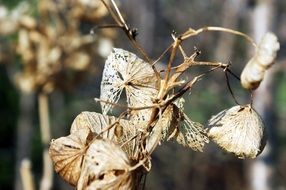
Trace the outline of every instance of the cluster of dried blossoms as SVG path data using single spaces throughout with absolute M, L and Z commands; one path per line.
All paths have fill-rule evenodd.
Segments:
M 18 8 L 9 13 L 4 7 L 0 7 L 7 12 L 0 19 L 0 35 L 10 35 L 16 33 L 18 36 L 18 40 L 14 46 L 17 53 L 21 58 L 21 69 L 16 69 L 15 82 L 20 89 L 26 92 L 39 91 L 47 93 L 52 92 L 55 88 L 64 89 L 70 89 L 85 77 L 86 73 L 91 70 L 97 50 L 96 46 L 100 38 L 94 35 L 86 34 L 81 33 L 81 26 L 83 22 L 96 23 L 106 15 L 107 11 L 103 5 L 99 1 L 92 2 L 81 0 L 73 0 L 47 1 L 43 0 L 38 2 L 38 17 L 36 18 L 28 14 L 30 9 L 28 4 L 20 4 Z
M 71 127 L 70 135 L 53 140 L 50 145 L 50 155 L 54 163 L 55 169 L 66 181 L 80 190 L 85 189 L 140 189 L 140 174 L 151 170 L 151 155 L 155 148 L 162 142 L 171 140 L 197 151 L 203 151 L 205 144 L 211 140 L 227 151 L 235 154 L 240 158 L 255 158 L 263 149 L 265 145 L 265 131 L 262 120 L 255 110 L 250 105 L 238 105 L 220 112 L 209 120 L 206 129 L 202 124 L 192 121 L 184 112 L 179 98 L 186 92 L 192 89 L 193 85 L 199 81 L 206 73 L 196 76 L 190 81 L 186 82 L 180 78 L 181 74 L 194 66 L 208 66 L 213 67 L 207 73 L 219 68 L 226 72 L 230 72 L 229 65 L 215 62 L 204 62 L 195 60 L 200 52 L 187 56 L 181 45 L 182 41 L 201 32 L 214 30 L 228 32 L 243 36 L 255 44 L 249 37 L 236 31 L 215 27 L 209 27 L 196 30 L 190 29 L 177 37 L 173 35 L 174 43 L 167 49 L 171 52 L 167 68 L 163 74 L 157 70 L 155 66 L 139 58 L 134 54 L 124 50 L 114 48 L 106 61 L 102 78 L 100 99 L 95 99 L 101 103 L 102 113 L 88 112 L 82 112 L 74 121 Z M 270 38 L 264 37 L 271 40 L 263 40 L 256 48 L 256 53 L 253 57 L 251 65 L 262 65 L 267 55 L 267 63 L 274 61 L 279 45 L 275 36 Z M 243 86 L 249 86 L 259 80 L 253 80 L 254 72 L 250 72 L 248 63 L 243 72 L 245 77 L 241 78 Z M 117 24 L 125 30 L 132 41 L 132 35 L 115 5 L 115 11 L 108 7 L 114 17 L 118 13 Z M 177 54 L 178 49 L 185 60 L 178 66 L 172 68 L 172 64 Z M 116 107 L 127 109 L 117 117 L 107 115 Z M 126 95 L 127 105 L 117 104 L 122 94 Z M 268 66 L 264 66 L 263 75 Z M 141 47 L 135 46 L 141 51 Z
M 228 152 L 233 152 L 240 158 L 255 158 L 262 150 L 265 144 L 265 134 L 262 120 L 251 105 L 237 106 L 221 112 L 211 118 L 208 123 L 209 129 L 205 130 L 201 124 L 192 121 L 174 101 L 170 101 L 177 94 L 169 94 L 161 101 L 157 99 L 161 91 L 165 91 L 159 86 L 164 84 L 164 80 L 157 78 L 156 74 L 150 65 L 132 53 L 119 49 L 114 49 L 106 61 L 101 84 L 101 94 L 100 98 L 103 114 L 92 112 L 83 112 L 77 117 L 72 125 L 70 135 L 51 141 L 50 154 L 55 164 L 55 169 L 66 181 L 80 189 L 118 189 L 132 189 L 132 172 L 136 164 L 141 163 L 148 171 L 150 166 L 150 156 L 160 142 L 173 139 L 178 143 L 196 150 L 202 151 L 205 144 L 211 139 Z M 118 100 L 123 90 L 125 90 L 127 101 L 127 111 L 118 118 L 106 115 Z M 195 60 L 187 60 L 183 64 L 189 63 L 196 64 Z M 169 90 L 179 83 L 174 81 L 174 85 L 168 86 Z M 171 78 L 175 76 L 177 72 Z

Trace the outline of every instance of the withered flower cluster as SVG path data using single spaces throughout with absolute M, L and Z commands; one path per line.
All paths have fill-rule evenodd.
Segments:
M 263 149 L 265 145 L 265 128 L 260 117 L 250 104 L 246 105 L 238 105 L 220 112 L 211 118 L 205 128 L 200 123 L 192 121 L 184 112 L 181 96 L 192 89 L 194 85 L 207 74 L 218 69 L 232 74 L 229 65 L 217 62 L 211 62 L 197 61 L 196 59 L 200 52 L 196 51 L 189 57 L 181 45 L 183 41 L 204 31 L 220 31 L 242 36 L 254 44 L 250 37 L 240 32 L 218 27 L 207 27 L 196 30 L 190 29 L 178 36 L 172 35 L 174 41 L 166 51 L 170 51 L 170 56 L 166 70 L 160 72 L 155 68 L 156 61 L 151 61 L 136 42 L 113 0 L 111 0 L 112 6 L 107 6 L 106 2 L 101 0 L 107 7 L 117 24 L 125 31 L 129 38 L 146 60 L 141 59 L 132 53 L 115 47 L 106 60 L 102 77 L 100 98 L 95 100 L 101 103 L 102 113 L 90 112 L 83 112 L 78 115 L 71 126 L 70 135 L 52 140 L 49 151 L 56 170 L 65 180 L 79 190 L 86 189 L 140 189 L 141 177 L 151 169 L 151 155 L 158 145 L 166 141 L 171 140 L 193 150 L 203 152 L 205 144 L 211 140 L 226 151 L 233 153 L 240 158 L 255 158 Z M 191 80 L 186 82 L 181 76 L 185 71 L 195 66 L 207 66 L 212 68 L 208 71 L 196 76 Z M 277 41 L 269 43 L 262 41 L 258 47 L 259 58 L 263 58 L 262 47 L 268 47 L 266 52 L 271 54 L 271 62 L 273 61 L 279 46 Z M 176 67 L 171 67 L 179 51 L 183 57 L 183 62 Z M 109 115 L 117 106 L 126 110 L 117 117 Z M 126 96 L 126 105 L 117 104 L 122 95 Z M 252 71 L 246 75 L 254 75 Z M 257 54 L 253 56 L 257 59 Z
M 265 145 L 265 128 L 259 114 L 249 105 L 239 105 L 223 111 L 212 117 L 209 121 L 207 130 L 199 123 L 192 121 L 183 111 L 182 107 L 172 99 L 177 94 L 169 94 L 161 103 L 156 100 L 160 94 L 164 80 L 159 80 L 151 66 L 135 55 L 122 49 L 114 49 L 107 59 L 103 73 L 103 78 L 101 84 L 101 94 L 100 98 L 103 114 L 92 112 L 83 112 L 73 122 L 70 135 L 51 141 L 50 154 L 55 164 L 55 169 L 66 181 L 80 189 L 132 189 L 135 185 L 130 182 L 134 165 L 139 164 L 148 171 L 150 170 L 150 157 L 157 145 L 164 141 L 173 139 L 178 143 L 197 151 L 202 151 L 205 144 L 212 140 L 225 150 L 233 153 L 240 158 L 255 158 L 263 149 Z M 127 110 L 118 118 L 106 115 L 114 108 L 122 93 L 125 89 L 127 104 Z M 108 146 L 100 151 L 93 151 L 99 142 L 104 143 L 109 142 L 110 146 L 116 146 L 111 150 Z M 189 59 L 180 65 L 193 64 L 200 64 L 194 60 Z M 98 157 L 98 153 L 103 154 L 105 158 Z M 103 167 L 99 172 L 95 167 Z M 93 163 L 91 158 L 98 160 Z M 114 154 L 117 150 L 121 154 Z M 167 89 L 172 89 L 171 84 Z M 176 77 L 175 73 L 171 78 Z M 153 115 L 157 110 L 156 116 Z

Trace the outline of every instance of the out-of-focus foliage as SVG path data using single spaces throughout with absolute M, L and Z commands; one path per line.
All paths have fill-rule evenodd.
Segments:
M 33 17 L 28 11 L 30 9 L 29 4 L 23 2 L 10 12 L 3 5 L 1 8 L 2 16 L 0 19 L 0 35 L 8 35 L 16 33 L 18 39 L 12 52 L 16 51 L 21 58 L 21 65 L 22 69 L 18 70 L 14 76 L 15 82 L 20 89 L 26 92 L 39 91 L 43 91 L 49 93 L 55 89 L 70 89 L 84 78 L 86 72 L 90 72 L 94 66 L 94 59 L 98 48 L 111 48 L 95 46 L 95 41 L 100 42 L 98 35 L 85 34 L 81 32 L 81 24 L 86 20 L 92 23 L 96 23 L 100 19 L 106 15 L 107 11 L 101 3 L 91 3 L 77 0 L 69 1 L 62 0 L 58 2 L 54 1 L 38 1 L 37 18 Z

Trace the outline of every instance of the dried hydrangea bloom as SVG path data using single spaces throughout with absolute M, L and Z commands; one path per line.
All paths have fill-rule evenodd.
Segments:
M 129 172 L 130 165 L 129 160 L 127 156 L 122 149 L 111 141 L 102 139 L 97 139 L 92 142 L 87 151 L 84 158 L 83 162 L 82 171 L 77 186 L 77 190 L 93 190 L 97 189 L 106 190 L 127 190 L 132 189 L 132 178 L 130 170 Z
M 149 106 L 153 104 L 153 100 L 156 96 L 158 92 L 157 85 L 158 81 L 156 77 L 155 73 L 151 65 L 145 62 L 134 54 L 124 50 L 114 48 L 112 53 L 108 57 L 105 64 L 101 85 L 101 92 L 100 99 L 103 100 L 115 103 L 118 101 L 124 88 L 126 92 L 128 106 L 133 107 L 140 107 Z M 140 121 L 148 120 L 151 113 L 149 110 L 144 109 L 137 112 Z M 107 114 L 112 108 L 112 105 L 107 103 L 101 103 L 103 114 Z
M 95 170 L 90 171 L 90 168 L 97 167 L 98 165 L 92 166 L 91 162 L 98 159 L 102 162 L 104 162 L 105 171 L 99 171 L 98 175 L 99 177 L 91 187 L 95 187 L 97 185 L 103 185 L 102 187 L 111 187 L 107 184 L 113 184 L 115 188 L 123 184 L 121 184 L 120 180 L 127 180 L 126 184 L 122 186 L 123 189 L 131 184 L 129 173 L 124 173 L 126 168 L 129 168 L 129 160 L 125 152 L 132 152 L 131 144 L 124 145 L 125 151 L 123 151 L 120 147 L 114 143 L 120 144 L 128 140 L 126 135 L 130 135 L 126 129 L 117 137 L 119 131 L 113 130 L 104 132 L 102 135 L 115 141 L 115 143 L 107 139 L 105 140 L 96 140 L 97 133 L 93 132 L 94 128 L 98 131 L 100 131 L 104 124 L 98 125 L 99 123 L 106 122 L 106 127 L 109 127 L 109 120 L 115 120 L 115 117 L 109 118 L 100 114 L 94 117 L 94 115 L 86 117 L 81 113 L 81 117 L 77 117 L 71 128 L 71 134 L 65 137 L 61 137 L 55 140 L 52 140 L 50 145 L 49 152 L 56 171 L 63 179 L 74 186 L 82 187 L 79 189 L 86 189 L 91 182 L 86 183 L 86 180 L 93 180 L 95 179 L 88 178 L 91 172 L 95 172 Z M 104 174 L 101 172 L 105 172 L 105 181 L 102 181 L 100 176 Z M 112 170 L 106 166 L 109 163 L 113 167 Z M 87 174 L 87 178 L 84 178 L 85 174 Z M 95 123 L 94 124 L 94 119 L 98 121 Z M 94 127 L 95 124 L 99 127 Z M 120 166 L 118 168 L 116 164 Z
M 241 74 L 241 83 L 244 88 L 249 89 L 256 89 L 259 85 L 262 80 L 263 80 L 265 71 L 270 67 L 276 57 L 276 54 L 279 49 L 279 43 L 276 36 L 272 33 L 268 33 L 263 36 L 263 37 L 261 41 L 258 46 L 257 50 L 254 56 L 247 64 Z
M 257 113 L 250 105 L 242 106 L 239 105 L 222 111 L 210 119 L 208 124 L 209 128 L 208 134 L 210 138 L 222 148 L 229 152 L 232 152 L 240 158 L 255 158 L 263 149 L 265 145 L 265 128 L 262 121 L 260 117 Z

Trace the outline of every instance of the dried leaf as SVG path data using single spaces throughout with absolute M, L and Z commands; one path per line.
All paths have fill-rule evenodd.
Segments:
M 212 117 L 209 121 L 209 130 L 208 134 L 210 138 L 222 148 L 229 152 L 232 152 L 240 158 L 255 158 L 263 149 L 265 145 L 265 128 L 262 121 L 260 117 L 257 113 L 249 104 L 245 106 L 235 106 L 229 109 L 224 110 Z
M 78 190 L 84 190 L 82 189 L 91 190 L 95 189 L 108 190 L 125 190 L 132 189 L 132 181 L 131 172 L 129 172 L 130 164 L 127 156 L 124 152 L 119 146 L 108 140 L 101 139 L 101 140 L 96 139 L 92 143 L 88 149 L 85 156 L 83 164 L 82 172 L 79 179 L 77 187 Z
M 140 107 L 149 106 L 153 104 L 153 100 L 156 96 L 158 92 L 157 88 L 157 79 L 154 71 L 152 67 L 134 54 L 124 50 L 114 48 L 112 53 L 108 57 L 106 61 L 101 84 L 101 92 L 100 99 L 111 102 L 115 103 L 118 101 L 124 88 L 126 90 L 127 102 L 129 107 Z M 149 119 L 151 112 L 145 109 L 137 112 L 139 120 L 143 121 Z M 101 106 L 102 106 L 103 114 L 107 114 L 108 111 L 112 109 L 112 105 L 106 103 L 102 103 Z

